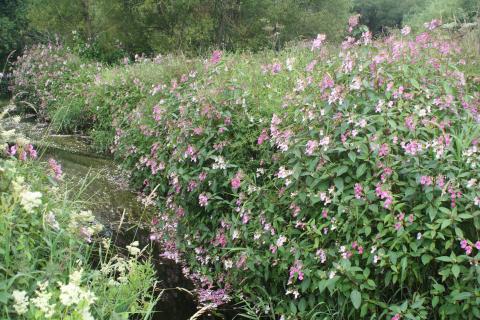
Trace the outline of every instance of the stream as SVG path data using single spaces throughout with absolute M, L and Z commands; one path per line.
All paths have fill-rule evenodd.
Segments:
M 36 148 L 39 155 L 39 161 L 47 162 L 51 157 L 61 164 L 63 171 L 63 182 L 68 190 L 76 190 L 70 194 L 71 200 L 80 202 L 80 206 L 93 212 L 97 220 L 104 225 L 104 235 L 112 238 L 117 246 L 124 247 L 135 240 L 139 241 L 141 246 L 149 245 L 148 219 L 146 210 L 137 199 L 137 194 L 128 187 L 128 173 L 122 170 L 111 158 L 95 153 L 90 146 L 88 138 L 77 135 L 58 135 L 51 131 L 46 123 L 37 123 L 32 116 L 26 116 L 17 124 L 9 118 L 3 119 L 2 124 L 5 129 L 14 129 L 29 139 Z M 156 308 L 157 313 L 153 316 L 153 320 L 178 320 L 189 319 L 197 310 L 193 297 L 184 291 L 171 289 L 164 291 Z M 159 259 L 159 248 L 154 246 L 152 252 L 152 257 L 160 284 L 160 288 L 181 288 L 192 289 L 193 285 L 183 277 L 180 266 L 171 261 Z M 0 100 L 0 108 L 7 103 Z

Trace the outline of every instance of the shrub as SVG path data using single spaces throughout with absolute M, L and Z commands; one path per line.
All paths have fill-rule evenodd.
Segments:
M 95 78 L 96 70 L 102 65 L 88 63 L 71 53 L 69 49 L 60 46 L 48 45 L 38 45 L 26 50 L 23 55 L 19 57 L 15 64 L 13 94 L 16 98 L 17 105 L 22 106 L 25 111 L 29 110 L 36 112 L 40 119 L 51 121 L 55 129 L 67 132 L 71 132 L 83 129 L 92 121 L 92 114 L 84 108 L 89 90 L 88 85 L 92 84 Z
M 478 121 L 478 84 L 466 82 L 456 43 L 433 39 L 430 32 L 413 39 L 400 37 L 365 45 L 346 43 L 338 56 L 314 51 L 286 52 L 274 58 L 262 74 L 260 65 L 237 56 L 224 58 L 217 65 L 207 61 L 203 77 L 188 77 L 146 99 L 129 116 L 129 125 L 117 128 L 117 155 L 133 172 L 138 186 L 143 184 L 146 193 L 155 189 L 161 211 L 155 235 L 163 241 L 167 256 L 184 259 L 191 271 L 191 276 L 207 287 L 214 284 L 231 290 L 237 301 L 243 300 L 246 314 L 272 318 L 399 318 L 422 319 L 455 317 L 466 319 L 478 316 L 478 248 L 479 202 L 477 155 Z M 300 59 L 290 72 L 286 66 L 285 57 Z M 220 304 L 217 296 L 210 293 L 205 298 Z M 170 229 L 178 224 L 177 233 Z

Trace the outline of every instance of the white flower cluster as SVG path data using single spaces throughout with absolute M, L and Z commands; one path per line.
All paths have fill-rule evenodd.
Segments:
M 469 148 L 463 152 L 463 156 L 465 159 L 467 164 L 473 169 L 480 167 L 480 148 L 476 145 Z
M 130 244 L 131 245 L 126 246 L 127 249 L 130 255 L 134 256 L 138 256 L 141 252 L 141 249 L 138 248 L 139 244 L 139 242 L 137 241 L 135 241 Z
M 49 285 L 48 281 L 38 284 L 38 288 L 35 292 L 35 297 L 29 299 L 26 291 L 14 290 L 12 294 L 13 304 L 13 308 L 18 315 L 26 314 L 29 310 L 29 306 L 35 308 L 35 314 L 40 311 L 45 319 L 54 318 L 55 315 L 64 314 L 63 310 L 66 306 L 69 310 L 74 310 L 70 307 L 76 306 L 75 311 L 79 313 L 82 320 L 95 320 L 90 312 L 90 306 L 95 302 L 96 298 L 94 294 L 87 289 L 81 287 L 82 269 L 74 271 L 70 276 L 68 284 L 58 283 L 60 291 L 59 298 L 60 304 L 50 303 L 54 294 L 48 291 Z
M 39 207 L 42 203 L 41 198 L 43 193 L 39 192 L 33 192 L 26 190 L 24 190 L 24 191 L 20 193 L 20 202 L 21 204 L 28 213 L 32 213 L 34 208 L 35 208 Z
M 59 283 L 60 287 L 60 294 L 59 298 L 62 305 L 69 307 L 74 305 L 78 305 L 83 320 L 92 320 L 94 319 L 90 312 L 90 305 L 94 303 L 96 299 L 95 295 L 87 289 L 81 287 L 81 279 L 83 271 L 84 270 L 80 269 L 72 273 L 69 278 L 69 283 L 65 284 Z
M 36 307 L 41 310 L 42 313 L 44 314 L 45 318 L 52 318 L 55 312 L 55 306 L 54 304 L 50 304 L 50 301 L 52 297 L 52 293 L 48 292 L 47 289 L 48 285 L 48 281 L 46 281 L 38 285 L 40 286 L 36 292 L 36 297 L 31 299 L 31 301 L 35 307 Z
M 25 314 L 28 310 L 28 301 L 27 292 L 25 291 L 14 290 L 12 294 L 12 297 L 14 301 L 14 303 L 13 307 L 16 313 L 20 315 Z
M 227 166 L 226 165 L 225 159 L 221 156 L 215 156 L 213 157 L 212 157 L 215 162 L 214 163 L 212 166 L 212 169 L 216 170 L 217 169 L 226 169 Z

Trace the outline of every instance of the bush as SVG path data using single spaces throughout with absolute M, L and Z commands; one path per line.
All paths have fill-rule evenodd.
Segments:
M 55 129 L 67 132 L 74 132 L 85 128 L 92 120 L 93 115 L 84 108 L 89 90 L 87 86 L 94 82 L 96 70 L 102 65 L 85 62 L 68 49 L 61 46 L 48 45 L 39 45 L 25 50 L 24 54 L 18 58 L 15 64 L 13 94 L 16 99 L 17 104 L 25 110 L 36 112 L 40 119 L 51 121 Z
M 275 318 L 281 316 L 288 318 L 373 318 L 400 317 L 421 319 L 455 317 L 467 319 L 479 315 L 478 302 L 478 237 L 475 230 L 479 224 L 476 139 L 478 135 L 478 84 L 466 82 L 454 43 L 431 39 L 432 35 L 426 32 L 415 40 L 390 38 L 384 43 L 354 46 L 341 52 L 339 56 L 306 51 L 288 52 L 274 59 L 262 74 L 260 65 L 237 56 L 224 58 L 218 65 L 206 64 L 206 73 L 199 78 L 189 77 L 145 100 L 130 114 L 128 127 L 117 127 L 117 155 L 133 170 L 137 183 L 157 192 L 161 211 L 158 233 L 170 255 L 183 257 L 192 271 L 192 277 L 209 284 L 231 289 L 237 300 L 244 300 L 247 314 Z M 299 59 L 291 72 L 285 66 L 285 57 Z M 169 227 L 178 223 L 175 248 Z
M 186 263 L 185 273 L 198 284 L 199 302 L 220 305 L 230 299 L 241 303 L 242 313 L 248 318 L 295 319 L 472 319 L 479 316 L 480 246 L 477 230 L 480 224 L 479 153 L 479 81 L 469 70 L 471 63 L 463 59 L 458 44 L 441 36 L 432 23 L 428 31 L 413 37 L 398 34 L 373 43 L 366 32 L 359 39 L 348 38 L 339 50 L 327 50 L 319 37 L 313 44 L 276 53 L 223 55 L 216 51 L 211 58 L 175 67 L 179 74 L 170 81 L 174 73 L 157 74 L 157 69 L 166 70 L 171 62 L 159 63 L 151 62 L 103 71 L 97 80 L 94 99 L 86 101 L 85 109 L 95 114 L 102 143 L 113 141 L 116 158 L 132 171 L 132 183 L 141 190 L 148 201 L 155 199 L 160 213 L 154 218 L 151 238 L 163 243 L 163 256 Z M 356 19 L 352 17 L 350 27 L 355 28 Z
M 125 319 L 133 315 L 143 319 L 149 319 L 156 302 L 156 295 L 154 291 L 155 272 L 151 263 L 137 261 L 138 254 L 134 252 L 130 258 L 119 255 L 107 239 L 99 242 L 98 232 L 101 226 L 95 223 L 91 212 L 76 209 L 73 203 L 69 202 L 58 184 L 53 171 L 48 173 L 36 163 L 29 161 L 8 160 L 0 159 L 0 231 L 2 235 L 0 242 L 0 263 L 2 270 L 0 277 L 0 315 L 2 319 L 94 319 Z M 93 268 L 93 262 L 100 268 Z

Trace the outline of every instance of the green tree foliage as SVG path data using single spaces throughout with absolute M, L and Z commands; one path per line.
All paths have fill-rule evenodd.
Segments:
M 28 0 L 28 18 L 32 26 L 51 36 L 60 35 L 66 40 L 76 44 L 81 40 L 87 45 L 82 52 L 109 61 L 116 60 L 121 53 L 152 53 L 176 51 L 195 53 L 201 53 L 214 47 L 231 50 L 256 50 L 268 47 L 280 48 L 288 41 L 314 36 L 318 33 L 326 33 L 330 39 L 342 38 L 345 22 L 351 10 L 351 0 L 339 0 L 335 1 L 323 0 L 196 0 Z
M 0 0 L 0 72 L 2 71 L 7 57 L 14 49 L 17 53 L 25 42 L 25 37 L 27 32 L 25 14 L 25 7 L 22 0 Z
M 411 8 L 419 2 L 423 2 L 423 0 L 404 0 L 400 1 L 396 0 L 355 0 L 354 5 L 354 9 L 363 16 L 361 19 L 363 24 L 367 25 L 372 32 L 377 33 L 385 31 L 385 28 L 401 27 L 404 15 L 408 14 Z
M 442 19 L 443 23 L 456 22 L 467 22 L 472 21 L 480 12 L 480 0 L 430 0 L 428 1 L 416 1 L 418 2 L 416 6 L 412 8 L 409 15 L 405 18 L 405 22 L 416 28 L 422 27 L 424 22 L 437 18 Z

